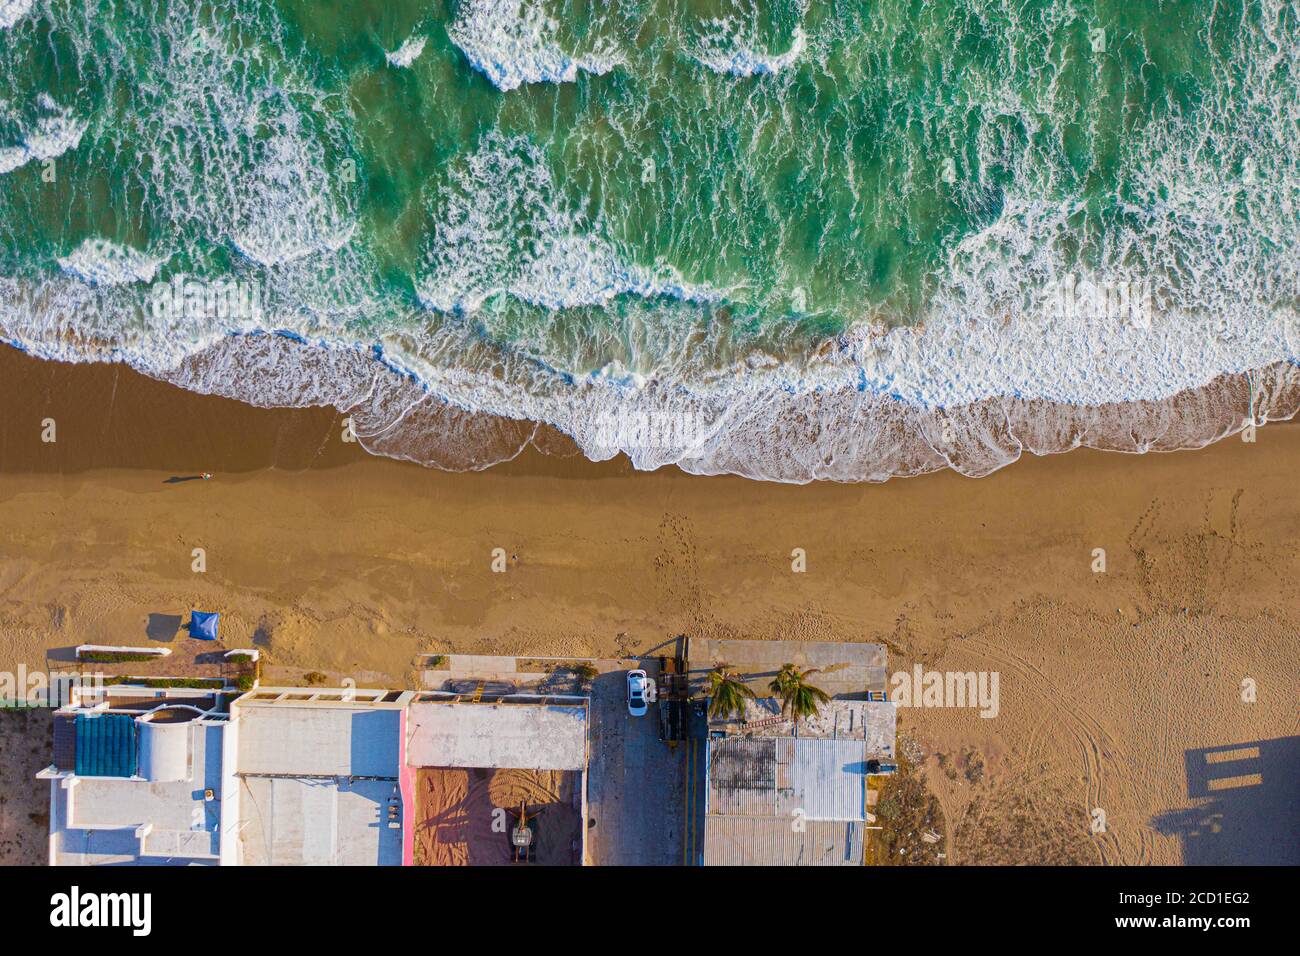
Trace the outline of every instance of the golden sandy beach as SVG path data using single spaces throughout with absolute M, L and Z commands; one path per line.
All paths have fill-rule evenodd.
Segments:
M 1000 713 L 986 720 L 971 710 L 900 710 L 900 729 L 947 817 L 946 859 L 953 862 L 1239 862 L 1294 834 L 1295 820 L 1271 820 L 1258 804 L 1188 797 L 1189 751 L 1297 737 L 1296 665 L 1300 655 L 1300 507 L 1295 496 L 1300 430 L 1282 423 L 1194 452 L 1132 456 L 1087 451 L 1023 460 L 983 480 L 944 473 L 874 485 L 789 486 L 631 470 L 627 465 L 537 455 L 481 473 L 451 474 L 370 456 L 341 440 L 342 425 L 332 410 L 264 410 L 180 391 L 119 367 L 47 365 L 3 348 L 0 364 L 0 669 L 51 667 L 78 643 L 147 644 L 192 608 L 222 611 L 223 645 L 262 647 L 271 681 L 292 682 L 311 669 L 366 685 L 414 681 L 418 654 L 449 652 L 621 657 L 649 651 L 678 636 L 885 642 L 893 671 L 924 669 L 1000 672 Z M 29 816 L 47 802 L 47 784 L 5 773 L 0 838 L 9 861 L 44 859 L 43 827 Z M 1295 774 L 1287 781 L 1264 780 L 1265 800 L 1294 800 Z M 7 720 L 0 756 L 19 752 L 18 722 Z M 495 547 L 509 555 L 505 573 L 491 571 Z M 807 572 L 791 571 L 795 548 L 806 549 Z M 41 442 L 44 419 L 54 419 L 57 441 Z M 194 548 L 205 549 L 206 572 L 192 571 Z M 1241 699 L 1247 677 L 1258 687 L 1254 703 Z M 1105 549 L 1106 572 L 1093 572 L 1097 548 Z M 1105 832 L 1092 832 L 1096 809 L 1104 810 Z M 165 481 L 208 471 L 213 480 Z

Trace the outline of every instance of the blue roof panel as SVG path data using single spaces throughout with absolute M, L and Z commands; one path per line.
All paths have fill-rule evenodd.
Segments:
M 136 770 L 137 750 L 135 717 L 125 714 L 109 714 L 95 715 L 77 714 L 76 720 L 75 774 L 82 776 L 132 777 Z

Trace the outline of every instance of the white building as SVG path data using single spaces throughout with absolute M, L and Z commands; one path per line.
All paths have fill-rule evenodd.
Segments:
M 54 764 L 37 776 L 51 781 L 49 861 L 52 865 L 152 864 L 215 865 L 223 859 L 222 800 L 227 783 L 229 718 L 213 691 L 177 689 L 157 690 L 132 686 L 109 686 L 86 693 L 74 691 L 72 702 L 54 715 Z
M 75 690 L 71 702 L 55 714 L 54 763 L 37 776 L 51 781 L 49 861 L 53 865 L 148 864 L 260 865 L 325 864 L 400 865 L 402 858 L 404 807 L 399 785 L 407 692 L 263 687 L 243 695 L 222 691 L 112 685 L 87 691 Z
M 295 688 L 259 688 L 232 703 L 229 733 L 235 737 L 233 778 L 225 808 L 227 818 L 237 821 L 226 862 L 247 865 L 401 865 L 405 811 L 400 785 L 405 711 L 411 692 L 318 690 Z

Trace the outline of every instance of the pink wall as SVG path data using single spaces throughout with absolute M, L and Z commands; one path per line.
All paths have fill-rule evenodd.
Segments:
M 407 708 L 403 708 L 400 713 L 399 774 L 399 783 L 402 800 L 403 841 L 402 866 L 413 866 L 413 860 L 415 817 L 415 768 L 407 766 Z

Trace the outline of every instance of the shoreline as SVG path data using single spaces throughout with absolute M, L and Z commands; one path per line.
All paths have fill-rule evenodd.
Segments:
M 950 408 L 916 406 L 888 396 L 815 391 L 777 412 L 727 412 L 692 443 L 681 444 L 680 435 L 700 431 L 701 409 L 662 407 L 652 415 L 623 407 L 598 411 L 595 436 L 612 427 L 614 444 L 593 446 L 590 429 L 572 437 L 545 422 L 464 410 L 436 396 L 412 373 L 404 373 L 386 358 L 338 353 L 287 333 L 230 336 L 221 343 L 188 358 L 162 378 L 154 378 L 122 362 L 70 362 L 40 358 L 18 346 L 0 342 L 0 381 L 45 383 L 46 394 L 58 404 L 49 381 L 78 368 L 90 388 L 101 388 L 104 380 L 156 383 L 150 397 L 159 404 L 183 404 L 204 419 L 212 408 L 179 399 L 180 394 L 230 403 L 222 414 L 234 414 L 233 405 L 287 413 L 275 428 L 321 434 L 315 449 L 277 450 L 258 463 L 240 458 L 235 471 L 273 465 L 286 453 L 290 462 L 311 460 L 326 446 L 325 417 L 331 411 L 340 434 L 346 422 L 357 445 L 377 457 L 408 461 L 449 472 L 481 471 L 511 465 L 537 451 L 544 457 L 583 457 L 588 463 L 651 473 L 670 465 L 683 474 L 705 477 L 730 476 L 781 484 L 878 483 L 950 470 L 967 477 L 985 477 L 1019 460 L 1025 450 L 1040 458 L 1085 448 L 1138 454 L 1201 449 L 1256 425 L 1292 421 L 1300 411 L 1300 364 L 1282 361 L 1249 372 L 1220 374 L 1211 383 L 1160 399 L 1084 405 L 1015 397 L 989 398 Z M 269 371 L 285 367 L 306 367 L 314 381 L 334 384 L 270 388 L 280 399 L 251 405 L 231 392 L 230 380 L 266 382 Z M 149 420 L 159 414 L 141 397 L 129 413 Z M 677 445 L 656 444 L 656 438 L 628 437 L 629 424 Z
M 1254 443 L 1227 440 L 1185 455 L 1117 455 L 1088 450 L 1023 460 L 975 482 L 949 470 L 885 484 L 787 484 L 636 470 L 624 459 L 600 463 L 527 451 L 516 460 L 481 472 L 443 472 L 376 456 L 342 440 L 342 414 L 329 409 L 262 409 L 181 390 L 118 366 L 61 366 L 0 350 L 0 670 L 53 669 L 77 643 L 142 644 L 169 640 L 190 608 L 222 612 L 222 646 L 261 648 L 268 682 L 299 683 L 310 670 L 367 686 L 417 684 L 419 654 L 476 653 L 621 658 L 649 652 L 677 636 L 884 642 L 891 674 L 913 668 L 1001 672 L 1001 705 L 995 720 L 970 710 L 902 709 L 899 723 L 948 819 L 947 851 L 952 862 L 1177 862 L 1196 858 L 1185 835 L 1161 822 L 1190 807 L 1183 754 L 1199 748 L 1297 735 L 1290 665 L 1300 654 L 1300 512 L 1293 501 L 1300 428 L 1263 427 Z M 1086 815 L 1092 806 L 1107 807 L 1110 835 L 1089 836 Z M 980 783 L 947 772 L 974 753 L 984 769 Z M 1244 675 L 1259 682 L 1259 703 L 1244 708 L 1238 688 Z M 511 556 L 506 573 L 491 571 L 492 550 Z M 40 442 L 44 418 L 54 418 L 58 441 Z M 807 572 L 792 571 L 794 548 L 806 549 Z M 1105 574 L 1091 570 L 1096 547 L 1108 553 Z M 195 547 L 205 549 L 206 571 L 191 570 Z M 214 480 L 166 483 L 208 470 Z M 1277 833 L 1242 837 L 1264 847 Z

